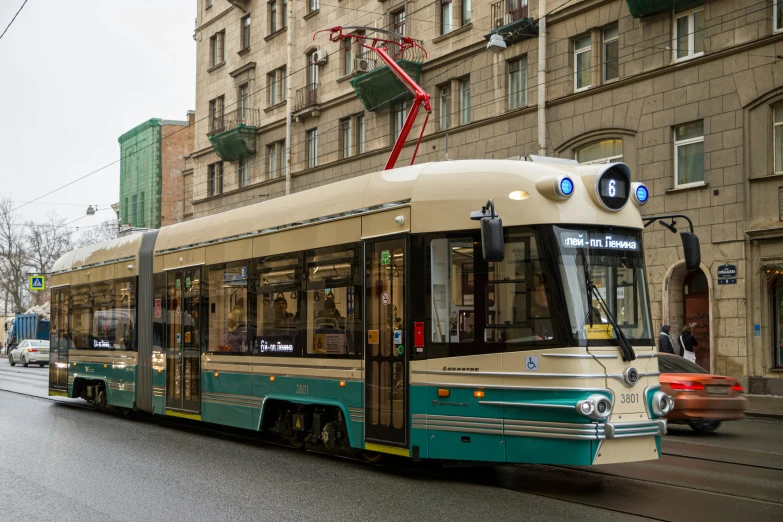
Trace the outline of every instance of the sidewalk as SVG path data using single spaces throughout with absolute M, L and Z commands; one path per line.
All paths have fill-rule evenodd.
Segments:
M 748 403 L 746 414 L 749 417 L 755 417 L 774 418 L 783 420 L 783 396 L 761 395 L 754 395 L 748 394 L 746 396 Z

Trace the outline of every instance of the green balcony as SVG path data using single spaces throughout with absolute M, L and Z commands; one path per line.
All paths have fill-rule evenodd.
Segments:
M 358 75 L 350 81 L 353 88 L 359 98 L 368 111 L 376 111 L 390 106 L 391 103 L 397 103 L 414 99 L 413 95 L 408 89 L 384 63 L 377 59 L 357 58 L 354 70 Z M 420 82 L 421 72 L 421 62 L 403 59 L 396 62 L 411 78 L 416 83 Z
M 214 118 L 211 126 L 211 130 L 208 134 L 209 140 L 218 156 L 225 161 L 236 161 L 256 153 L 256 132 L 260 115 L 260 111 L 256 109 L 240 108 L 226 115 Z
M 675 3 L 678 11 L 683 11 L 703 4 L 703 0 L 681 0 L 677 1 L 673 0 L 626 0 L 631 15 L 635 18 L 640 18 L 657 14 L 664 12 L 670 12 L 675 10 Z
M 484 37 L 488 41 L 493 34 L 500 34 L 506 43 L 510 44 L 530 38 L 538 36 L 538 28 L 535 20 L 529 16 L 527 0 L 502 0 L 491 5 L 491 19 L 494 29 Z

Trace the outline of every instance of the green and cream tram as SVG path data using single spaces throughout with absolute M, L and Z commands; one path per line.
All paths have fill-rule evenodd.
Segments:
M 626 165 L 580 166 L 572 162 L 535 158 L 525 161 L 456 161 L 424 164 L 371 174 L 211 216 L 75 250 L 58 259 L 53 271 L 50 394 L 83 398 L 99 406 L 130 409 L 259 431 L 259 436 L 372 458 L 384 453 L 419 459 L 587 465 L 658 458 L 671 399 L 659 390 L 659 372 L 648 297 L 639 207 L 648 199 L 645 186 L 632 182 Z

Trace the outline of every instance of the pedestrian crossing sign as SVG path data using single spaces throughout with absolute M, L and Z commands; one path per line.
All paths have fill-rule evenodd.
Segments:
M 31 291 L 40 291 L 45 290 L 45 276 L 39 275 L 34 275 L 29 277 L 29 287 Z

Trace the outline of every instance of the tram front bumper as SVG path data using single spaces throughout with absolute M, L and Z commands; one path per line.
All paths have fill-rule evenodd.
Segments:
M 605 439 L 617 439 L 633 437 L 654 436 L 664 436 L 667 432 L 667 421 L 664 419 L 655 419 L 657 420 L 623 423 L 614 423 L 608 422 L 603 425 L 603 434 Z
M 623 423 L 614 423 L 608 422 L 603 425 L 603 438 L 599 428 L 599 435 L 602 439 L 592 464 L 597 465 L 660 459 L 660 437 L 667 433 L 667 422 L 664 418 L 654 420 Z

